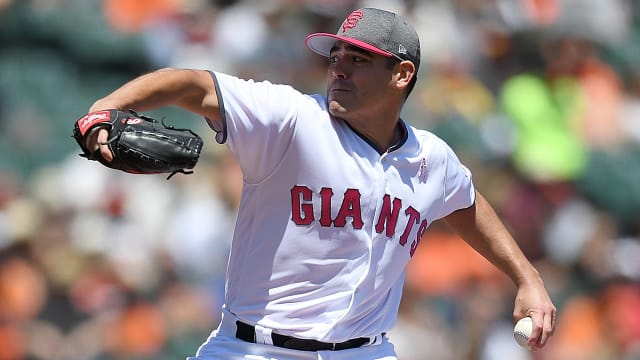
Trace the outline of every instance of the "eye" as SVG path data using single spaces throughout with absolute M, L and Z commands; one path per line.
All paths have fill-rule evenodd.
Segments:
M 330 64 L 334 64 L 334 63 L 338 62 L 339 59 L 337 55 L 333 55 L 329 57 L 329 62 Z
M 365 58 L 358 56 L 354 56 L 353 59 L 354 62 L 357 63 L 365 62 L 366 60 Z

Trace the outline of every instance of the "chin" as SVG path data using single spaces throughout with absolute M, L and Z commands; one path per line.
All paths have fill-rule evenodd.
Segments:
M 346 114 L 348 111 L 341 103 L 335 100 L 329 100 L 328 107 L 329 113 L 334 116 L 340 117 Z

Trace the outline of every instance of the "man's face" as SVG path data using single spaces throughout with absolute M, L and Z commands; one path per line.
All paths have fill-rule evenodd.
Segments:
M 387 58 L 343 42 L 338 41 L 332 49 L 330 53 L 327 77 L 327 96 L 331 115 L 345 119 L 354 115 L 378 112 L 380 108 L 386 106 L 389 102 L 389 93 L 393 84 L 393 69 L 387 65 Z

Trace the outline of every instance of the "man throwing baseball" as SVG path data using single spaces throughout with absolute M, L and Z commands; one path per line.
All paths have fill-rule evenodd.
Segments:
M 143 111 L 173 104 L 203 116 L 214 131 L 217 142 L 228 146 L 242 168 L 244 185 L 228 266 L 225 301 L 220 325 L 190 359 L 207 360 L 246 359 L 360 359 L 397 359 L 386 333 L 395 323 L 404 280 L 404 270 L 430 223 L 442 218 L 470 245 L 511 278 L 517 287 L 513 320 L 531 316 L 534 330 L 528 345 L 535 350 L 544 346 L 553 332 L 556 311 L 537 271 L 527 260 L 488 202 L 474 187 L 471 174 L 446 143 L 428 131 L 416 129 L 400 117 L 401 109 L 414 84 L 420 63 L 420 43 L 414 28 L 397 14 L 366 7 L 351 12 L 335 34 L 317 33 L 306 37 L 309 49 L 328 58 L 326 95 L 308 95 L 284 85 L 246 80 L 214 71 L 162 69 L 137 78 L 94 103 L 89 112 L 111 109 Z M 105 161 L 112 161 L 114 155 L 107 145 L 108 131 L 102 128 L 89 138 L 87 146 Z

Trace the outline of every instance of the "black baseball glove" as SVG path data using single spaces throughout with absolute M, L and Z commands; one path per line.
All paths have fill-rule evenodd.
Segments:
M 203 145 L 202 138 L 189 129 L 179 129 L 166 125 L 163 120 L 159 122 L 151 117 L 138 114 L 132 110 L 126 111 L 112 109 L 88 113 L 76 121 L 73 132 L 73 136 L 80 146 L 83 152 L 80 156 L 100 162 L 107 167 L 124 171 L 129 173 L 146 174 L 169 173 L 168 179 L 177 173 L 191 173 L 199 158 Z M 104 128 L 109 131 L 109 138 L 106 142 L 113 155 L 113 161 L 108 161 L 103 158 L 99 150 L 91 151 L 87 146 L 87 140 L 92 131 L 100 129 Z

